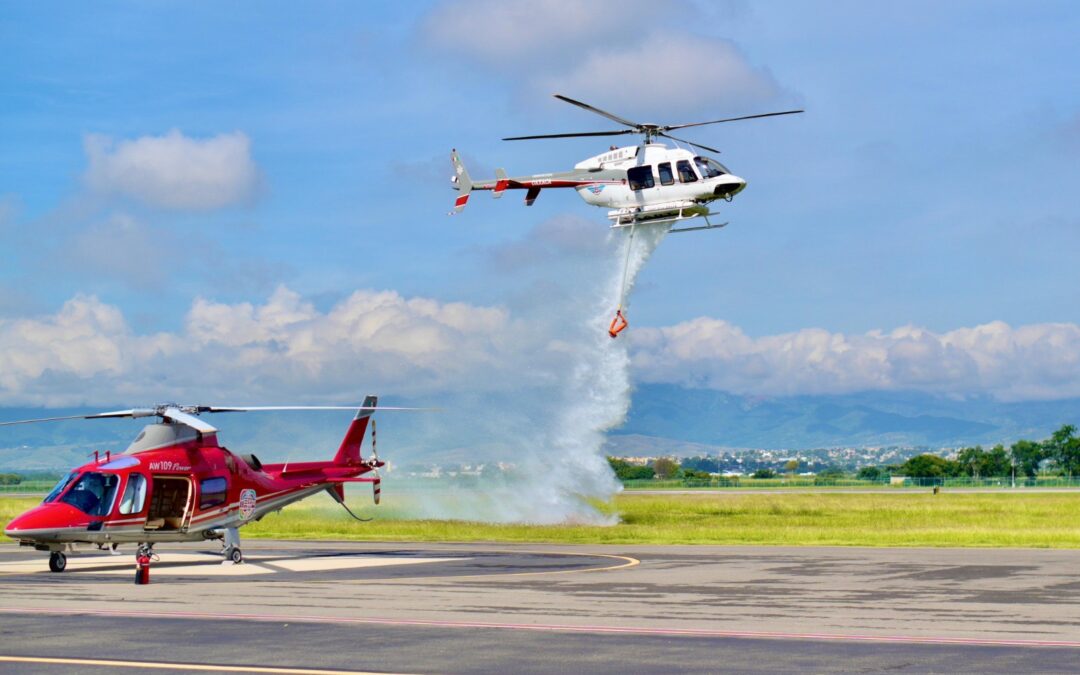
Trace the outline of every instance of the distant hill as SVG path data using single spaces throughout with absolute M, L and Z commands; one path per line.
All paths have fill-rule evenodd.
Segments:
M 905 446 L 948 447 L 1045 438 L 1063 423 L 1080 423 L 1080 399 L 1040 402 L 1005 403 L 982 397 L 959 400 L 918 393 L 867 393 L 836 396 L 759 397 L 738 395 L 712 390 L 648 384 L 637 387 L 626 425 L 609 433 L 608 450 L 626 455 L 651 454 L 695 455 L 719 448 L 806 449 L 829 447 Z M 381 455 L 399 463 L 514 461 L 514 453 L 489 431 L 502 421 L 482 411 L 497 409 L 497 402 L 483 400 L 466 403 L 459 400 L 458 405 L 474 411 L 463 415 L 447 406 L 444 413 L 400 416 L 385 414 L 378 419 Z M 63 469 L 83 463 L 94 450 L 121 452 L 147 420 L 94 420 L 18 426 L 0 428 L 0 470 Z M 222 443 L 239 452 L 254 453 L 271 462 L 329 457 L 336 448 L 352 414 L 345 412 L 329 413 L 225 414 L 210 418 L 221 430 Z M 96 409 L 0 408 L 0 420 L 84 414 L 120 407 L 107 405 Z M 514 425 L 527 435 L 529 410 L 517 412 Z M 430 403 L 395 399 L 395 404 L 409 405 Z
M 915 392 L 903 393 L 870 392 L 850 395 L 773 397 L 743 396 L 713 390 L 651 384 L 639 386 L 633 395 L 633 405 L 626 424 L 614 435 L 633 435 L 663 438 L 715 446 L 778 449 L 801 449 L 838 446 L 871 446 L 894 445 L 941 447 L 1045 438 L 1062 424 L 1080 422 L 1080 399 L 1010 403 L 985 398 L 953 399 Z

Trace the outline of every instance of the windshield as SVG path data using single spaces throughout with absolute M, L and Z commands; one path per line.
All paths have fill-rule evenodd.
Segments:
M 88 472 L 83 474 L 67 493 L 62 496 L 60 501 L 71 505 L 92 516 L 106 516 L 110 512 L 119 481 L 119 475 L 94 472 Z
M 77 474 L 73 471 L 64 476 L 48 494 L 44 499 L 42 503 L 48 503 L 54 501 L 64 490 L 71 482 Z
M 711 178 L 730 173 L 725 167 L 715 160 L 698 156 L 694 160 L 696 165 L 704 178 Z

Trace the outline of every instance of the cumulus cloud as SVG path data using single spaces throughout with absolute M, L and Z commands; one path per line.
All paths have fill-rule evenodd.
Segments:
M 705 107 L 716 110 L 746 109 L 770 104 L 784 95 L 783 90 L 768 70 L 751 65 L 743 53 L 731 41 L 666 31 L 653 33 L 643 40 L 626 41 L 612 47 L 593 50 L 569 69 L 541 78 L 540 83 L 544 89 L 557 92 L 587 92 L 590 99 L 621 110 L 670 115 L 672 111 L 696 111 Z M 643 97 L 641 87 L 626 87 L 626 79 L 618 74 L 631 74 L 635 81 L 647 83 L 648 96 Z M 660 122 L 683 122 L 665 117 Z
M 92 134 L 85 137 L 83 145 L 90 164 L 83 179 L 91 189 L 100 193 L 121 195 L 161 208 L 180 210 L 209 210 L 246 203 L 253 199 L 257 189 L 259 172 L 250 152 L 250 139 L 241 132 L 222 134 L 206 139 L 191 138 L 174 129 L 162 136 L 145 136 L 131 140 L 116 140 L 104 135 Z
M 517 272 L 526 267 L 544 265 L 569 258 L 596 259 L 609 248 L 605 230 L 592 221 L 574 215 L 560 215 L 536 224 L 524 237 L 492 246 L 484 251 L 487 260 L 494 270 L 504 273 Z
M 133 332 L 119 309 L 90 296 L 74 296 L 56 314 L 28 319 L 0 319 L 0 404 L 72 404 L 112 398 L 105 391 L 152 401 L 167 396 L 203 401 L 209 393 L 224 399 L 269 400 L 349 397 L 359 387 L 427 397 L 465 390 L 482 394 L 547 386 L 565 363 L 566 342 L 501 308 L 405 297 L 391 291 L 358 290 L 324 312 L 284 286 L 263 302 L 226 304 L 198 298 L 188 311 L 181 330 L 141 335 Z M 753 337 L 723 320 L 701 318 L 667 327 L 635 327 L 627 334 L 635 379 L 768 395 L 839 393 L 873 390 L 915 390 L 954 395 L 992 395 L 1004 400 L 1047 399 L 1080 396 L 1080 326 L 1065 322 L 1012 327 L 1000 321 L 939 333 L 911 326 L 851 335 L 810 328 L 787 334 Z
M 166 334 L 139 336 L 133 334 L 119 309 L 101 302 L 96 297 L 79 295 L 66 302 L 56 314 L 32 319 L 0 320 L 0 401 L 7 403 L 25 403 L 61 405 L 78 402 L 90 395 L 89 390 L 74 398 L 64 391 L 74 381 L 101 383 L 113 379 L 136 377 L 140 366 L 154 358 L 176 352 L 180 346 L 179 338 Z
M 581 53 L 597 43 L 623 39 L 647 27 L 656 4 L 645 0 L 595 0 L 591 2 L 578 2 L 574 0 L 538 0 L 527 3 L 505 2 L 501 0 L 476 0 L 469 2 L 441 2 L 422 21 L 421 32 L 426 42 L 437 49 L 457 54 L 480 64 L 497 69 L 515 68 L 532 61 L 564 62 L 579 58 Z M 479 34 L 484 39 L 471 39 Z
M 754 65 L 732 41 L 686 31 L 686 24 L 701 12 L 687 3 L 669 3 L 658 16 L 655 3 L 639 0 L 616 2 L 573 2 L 569 0 L 544 0 L 524 4 L 484 0 L 469 2 L 442 2 L 421 21 L 420 34 L 425 46 L 491 72 L 513 78 L 528 99 L 559 92 L 633 118 L 637 115 L 663 116 L 651 121 L 678 122 L 669 116 L 697 113 L 705 106 L 717 112 L 747 111 L 791 97 L 767 69 Z M 484 35 L 483 39 L 464 39 L 470 35 Z M 627 86 L 628 81 L 638 82 L 642 86 Z
M 271 400 L 291 396 L 355 396 L 355 388 L 390 389 L 401 394 L 423 394 L 468 385 L 492 390 L 506 383 L 490 376 L 498 370 L 521 365 L 502 341 L 516 329 L 504 309 L 405 297 L 390 291 L 357 291 L 325 312 L 320 312 L 294 292 L 282 286 L 262 304 L 224 304 L 197 298 L 187 314 L 182 331 L 144 335 L 134 334 L 119 309 L 91 296 L 78 296 L 68 301 L 55 315 L 20 320 L 0 320 L 0 403 L 60 405 L 113 400 L 118 391 L 145 401 L 170 397 L 203 401 L 208 394 L 230 398 Z
M 1080 326 L 1069 323 L 1050 323 L 1013 327 L 1001 321 L 940 333 L 906 325 L 890 332 L 874 331 L 859 335 L 846 335 L 813 328 L 787 334 L 750 338 L 738 327 L 717 319 L 701 318 L 667 327 L 637 329 L 631 334 L 633 362 L 637 376 L 644 381 L 675 383 L 745 393 L 777 395 L 845 393 L 868 390 L 915 390 L 954 395 L 988 394 L 1003 400 L 1048 399 L 1080 396 Z

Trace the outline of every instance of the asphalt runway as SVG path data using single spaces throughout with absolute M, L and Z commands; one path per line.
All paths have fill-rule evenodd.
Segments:
M 394 672 L 417 673 L 500 672 L 874 672 L 1075 672 L 1080 650 L 1080 551 L 997 549 L 870 549 L 850 548 L 441 545 L 249 541 L 244 548 L 249 563 L 224 566 L 207 545 L 160 547 L 150 586 L 135 586 L 132 554 L 71 556 L 63 574 L 48 573 L 45 554 L 11 546 L 0 547 L 0 671 L 18 673 L 122 672 L 153 668 L 162 672 Z

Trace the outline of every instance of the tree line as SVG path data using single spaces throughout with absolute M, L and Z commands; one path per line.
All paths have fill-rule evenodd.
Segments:
M 1002 443 L 985 450 L 981 445 L 961 449 L 954 460 L 927 453 L 912 457 L 900 464 L 884 466 L 866 466 L 859 469 L 855 477 L 864 480 L 883 480 L 894 474 L 915 478 L 940 478 L 969 476 L 975 478 L 995 478 L 1012 476 L 1034 478 L 1041 472 L 1069 476 L 1080 476 L 1080 441 L 1076 426 L 1065 424 L 1044 441 L 1018 440 L 1007 448 Z M 686 458 L 681 463 L 670 457 L 657 458 L 647 465 L 638 465 L 616 457 L 607 457 L 611 466 L 619 480 L 707 478 L 718 469 L 716 460 L 708 457 Z M 769 478 L 778 475 L 774 469 L 760 468 L 752 474 L 752 478 Z M 791 474 L 798 468 L 798 460 L 789 460 L 783 468 Z M 817 473 L 841 477 L 845 472 L 834 469 Z
M 871 480 L 890 475 L 899 475 L 922 478 L 969 477 L 977 478 L 1020 477 L 1034 478 L 1041 472 L 1067 476 L 1080 475 L 1080 439 L 1077 435 L 1077 428 L 1072 425 L 1064 425 L 1043 441 L 1019 440 L 1007 448 L 1000 443 L 987 450 L 978 445 L 961 449 L 953 460 L 930 454 L 922 454 L 911 458 L 901 464 L 885 467 L 864 467 L 858 472 L 857 477 Z

